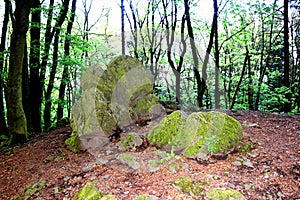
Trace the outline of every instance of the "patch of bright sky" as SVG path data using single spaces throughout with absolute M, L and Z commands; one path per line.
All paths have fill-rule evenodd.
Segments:
M 108 21 L 108 32 L 118 32 L 121 28 L 121 21 L 120 0 L 87 0 L 88 4 L 92 3 L 91 11 L 90 13 L 90 17 L 91 21 L 93 21 L 98 18 L 101 14 L 101 10 L 104 8 L 110 9 L 110 15 Z M 206 21 L 210 21 L 212 17 L 213 13 L 213 1 L 202 0 L 198 0 L 197 3 L 197 8 L 193 10 L 202 20 Z M 146 8 L 148 1 L 149 0 L 136 0 L 132 2 L 138 2 L 137 4 L 139 8 Z M 82 15 L 83 15 L 83 5 L 82 1 L 78 1 L 77 4 L 77 14 Z M 106 23 L 104 18 L 103 20 L 103 17 L 98 28 L 101 30 Z M 130 28 L 126 18 L 125 16 L 125 23 L 127 23 L 125 26 L 128 31 Z M 127 0 L 125 0 L 124 3 L 126 9 L 129 9 Z M 127 11 L 130 17 L 130 11 L 127 10 Z

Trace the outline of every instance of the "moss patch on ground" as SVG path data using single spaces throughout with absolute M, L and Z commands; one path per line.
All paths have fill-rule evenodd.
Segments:
M 237 191 L 232 189 L 220 188 L 215 188 L 210 190 L 209 190 L 206 195 L 206 199 L 211 200 L 246 200 L 246 199 L 241 193 Z
M 173 186 L 184 192 L 189 194 L 194 197 L 198 199 L 199 198 L 203 195 L 203 190 L 204 192 L 203 186 L 205 186 L 209 185 L 209 183 L 196 180 L 195 180 L 188 176 L 182 176 L 172 181 Z

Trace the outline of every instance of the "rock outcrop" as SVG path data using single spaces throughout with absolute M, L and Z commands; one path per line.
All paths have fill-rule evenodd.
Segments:
M 146 121 L 160 115 L 161 107 L 158 103 L 158 98 L 152 94 L 153 86 L 153 78 L 151 73 L 146 70 L 138 60 L 128 56 L 118 56 L 109 63 L 106 70 L 99 67 L 89 67 L 82 76 L 81 84 L 82 94 L 80 98 L 73 107 L 72 114 L 72 121 L 71 126 L 73 130 L 72 137 L 78 137 L 81 142 L 82 149 L 93 150 L 107 144 L 107 138 L 114 133 L 114 130 L 119 130 L 128 131 L 135 126 L 140 121 Z M 68 141 L 67 146 L 71 146 L 77 152 L 81 148 L 75 149 L 74 148 L 79 146 L 76 144 L 72 144 L 72 141 L 78 141 L 74 138 Z
M 160 122 L 160 123 L 147 133 L 147 138 L 153 143 L 159 146 L 159 147 L 170 151 L 172 149 L 174 152 L 181 153 L 187 156 L 194 156 L 199 153 L 209 153 L 213 154 L 218 153 L 226 153 L 235 147 L 243 137 L 242 127 L 238 121 L 226 114 L 218 112 L 199 112 L 193 113 L 188 116 L 183 111 L 175 111 Z

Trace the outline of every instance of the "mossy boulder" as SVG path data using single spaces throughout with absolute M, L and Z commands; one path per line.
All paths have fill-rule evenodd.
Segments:
M 175 111 L 164 119 L 156 126 L 148 132 L 147 136 L 150 141 L 167 150 L 172 149 L 176 152 L 180 152 L 187 156 L 193 156 L 199 153 L 226 153 L 237 145 L 243 137 L 242 127 L 238 121 L 226 114 L 218 112 L 197 112 L 187 116 L 181 111 Z
M 71 127 L 73 130 L 73 134 L 78 136 L 90 133 L 91 132 L 98 132 L 102 134 L 105 134 L 100 123 L 99 123 L 97 115 L 97 108 L 100 107 L 102 101 L 99 100 L 100 103 L 95 104 L 95 99 L 101 99 L 102 96 L 101 93 L 94 88 L 90 88 L 85 91 L 84 92 L 81 97 L 74 105 L 72 109 L 72 120 Z
M 237 146 L 239 142 L 243 137 L 243 133 L 241 124 L 236 120 L 228 115 L 224 113 L 218 112 L 210 112 L 204 113 L 198 112 L 196 113 L 192 113 L 187 119 L 185 124 L 182 128 L 180 137 L 176 138 L 173 143 L 177 148 L 184 147 L 184 154 L 187 156 L 191 156 L 196 154 L 200 152 L 219 153 L 226 153 L 230 150 Z M 185 141 L 190 144 L 187 146 L 183 144 L 182 140 L 187 140 Z
M 154 143 L 160 147 L 165 147 L 173 141 L 174 141 L 176 137 L 180 134 L 179 130 L 180 128 L 184 123 L 187 117 L 187 114 L 182 111 L 175 111 L 166 117 L 162 119 L 162 121 L 156 126 L 148 132 L 146 136 L 151 141 L 149 142 Z
M 104 196 L 104 195 L 101 191 L 100 192 L 96 186 L 95 187 L 96 182 L 88 182 L 79 192 L 75 194 L 75 196 L 71 199 L 74 200 L 98 200 Z
M 109 63 L 106 72 L 105 70 L 99 81 L 97 84 L 97 88 L 101 91 L 103 92 L 105 99 L 106 99 L 110 100 L 113 92 L 115 91 L 117 83 L 125 73 L 129 72 L 131 69 L 138 68 L 142 69 L 143 67 L 142 63 L 137 60 L 129 56 L 123 55 L 115 58 Z M 131 80 L 134 78 L 130 76 Z
M 126 131 L 137 124 L 140 119 L 145 121 L 153 117 L 153 112 L 160 113 L 157 112 L 158 98 L 152 95 L 153 85 L 153 77 L 151 73 L 145 70 L 141 62 L 129 56 L 118 56 L 109 63 L 106 70 L 104 70 L 99 67 L 94 67 L 88 68 L 82 76 L 81 85 L 83 94 L 73 107 L 72 114 L 72 121 L 71 126 L 73 130 L 72 135 L 89 140 L 82 142 L 89 145 L 87 141 L 92 141 L 90 136 L 94 135 L 98 138 L 108 137 L 114 133 L 114 130 L 121 129 Z M 87 137 L 80 137 L 89 134 L 93 134 Z
M 116 200 L 116 198 L 112 195 L 105 195 L 103 192 L 99 191 L 97 187 L 95 186 L 96 182 L 89 182 L 77 193 L 76 193 L 72 199 L 73 200 Z
M 220 188 L 215 188 L 210 190 L 209 190 L 206 195 L 206 199 L 211 200 L 246 200 L 246 199 L 241 193 L 237 191 L 232 189 Z

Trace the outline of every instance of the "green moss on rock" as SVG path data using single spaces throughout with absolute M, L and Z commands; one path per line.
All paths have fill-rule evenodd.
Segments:
M 186 118 L 186 114 L 184 112 L 180 111 L 176 111 L 164 118 L 160 123 L 147 133 L 147 137 L 152 143 L 156 143 L 158 146 L 163 147 L 171 143 L 178 134 L 180 127 L 184 122 Z
M 77 153 L 78 151 L 79 153 L 82 149 L 80 141 L 78 136 L 77 135 L 73 135 L 75 136 L 72 136 L 65 140 L 65 145 L 66 143 L 67 148 Z
M 199 113 L 194 113 L 189 116 L 186 122 L 186 131 L 183 130 L 182 136 L 188 138 L 187 142 L 192 141 L 188 147 L 184 150 L 184 154 L 188 156 L 194 155 L 199 152 L 222 153 L 227 153 L 231 149 L 235 147 L 243 137 L 242 127 L 238 121 L 226 114 L 218 112 L 211 112 L 205 113 L 197 112 Z M 183 140 L 179 138 L 178 140 Z
M 97 90 L 95 97 L 95 104 L 96 114 L 98 121 L 98 123 L 105 134 L 106 135 L 111 135 L 113 130 L 115 130 L 117 127 L 117 123 L 116 119 L 115 119 L 110 107 L 110 101 L 106 99 L 101 91 Z
M 132 109 L 134 112 L 136 116 L 133 117 L 148 117 L 148 116 L 150 112 L 152 107 L 158 103 L 158 99 L 155 95 L 151 94 L 147 95 L 149 96 L 143 96 L 137 99 L 135 103 L 131 103 L 133 104 Z
M 123 151 L 135 151 L 136 147 L 142 145 L 143 141 L 139 135 L 135 133 L 128 133 L 128 134 L 122 137 L 118 143 L 119 148 Z
M 184 192 L 189 194 L 195 197 L 195 198 L 199 198 L 202 196 L 204 189 L 203 190 L 203 185 L 201 181 L 193 180 L 191 177 L 187 176 L 182 176 L 172 181 L 173 185 L 177 188 Z
M 96 182 L 89 182 L 77 193 L 75 195 L 72 199 L 73 200 L 98 200 L 104 196 L 104 195 L 101 191 L 100 192 L 96 186 L 95 187 Z
M 180 111 L 176 111 L 163 119 L 158 125 L 148 132 L 147 137 L 152 143 L 156 143 L 157 145 L 166 149 L 173 149 L 176 153 L 182 152 L 187 156 L 193 156 L 199 153 L 226 153 L 233 148 L 238 145 L 239 141 L 243 138 L 242 128 L 239 122 L 226 114 L 218 112 L 206 112 L 208 113 L 199 112 L 193 113 L 187 117 Z
M 107 99 L 111 99 L 111 96 L 115 88 L 117 81 L 127 72 L 134 68 L 138 67 L 143 68 L 142 63 L 135 59 L 129 56 L 123 55 L 125 56 L 119 56 L 113 59 L 108 65 L 107 69 L 103 74 L 97 86 L 99 90 L 103 92 L 105 98 Z
M 215 188 L 210 190 L 209 190 L 206 195 L 206 199 L 211 200 L 246 200 L 246 199 L 241 193 L 237 191 L 232 189 L 220 188 Z

